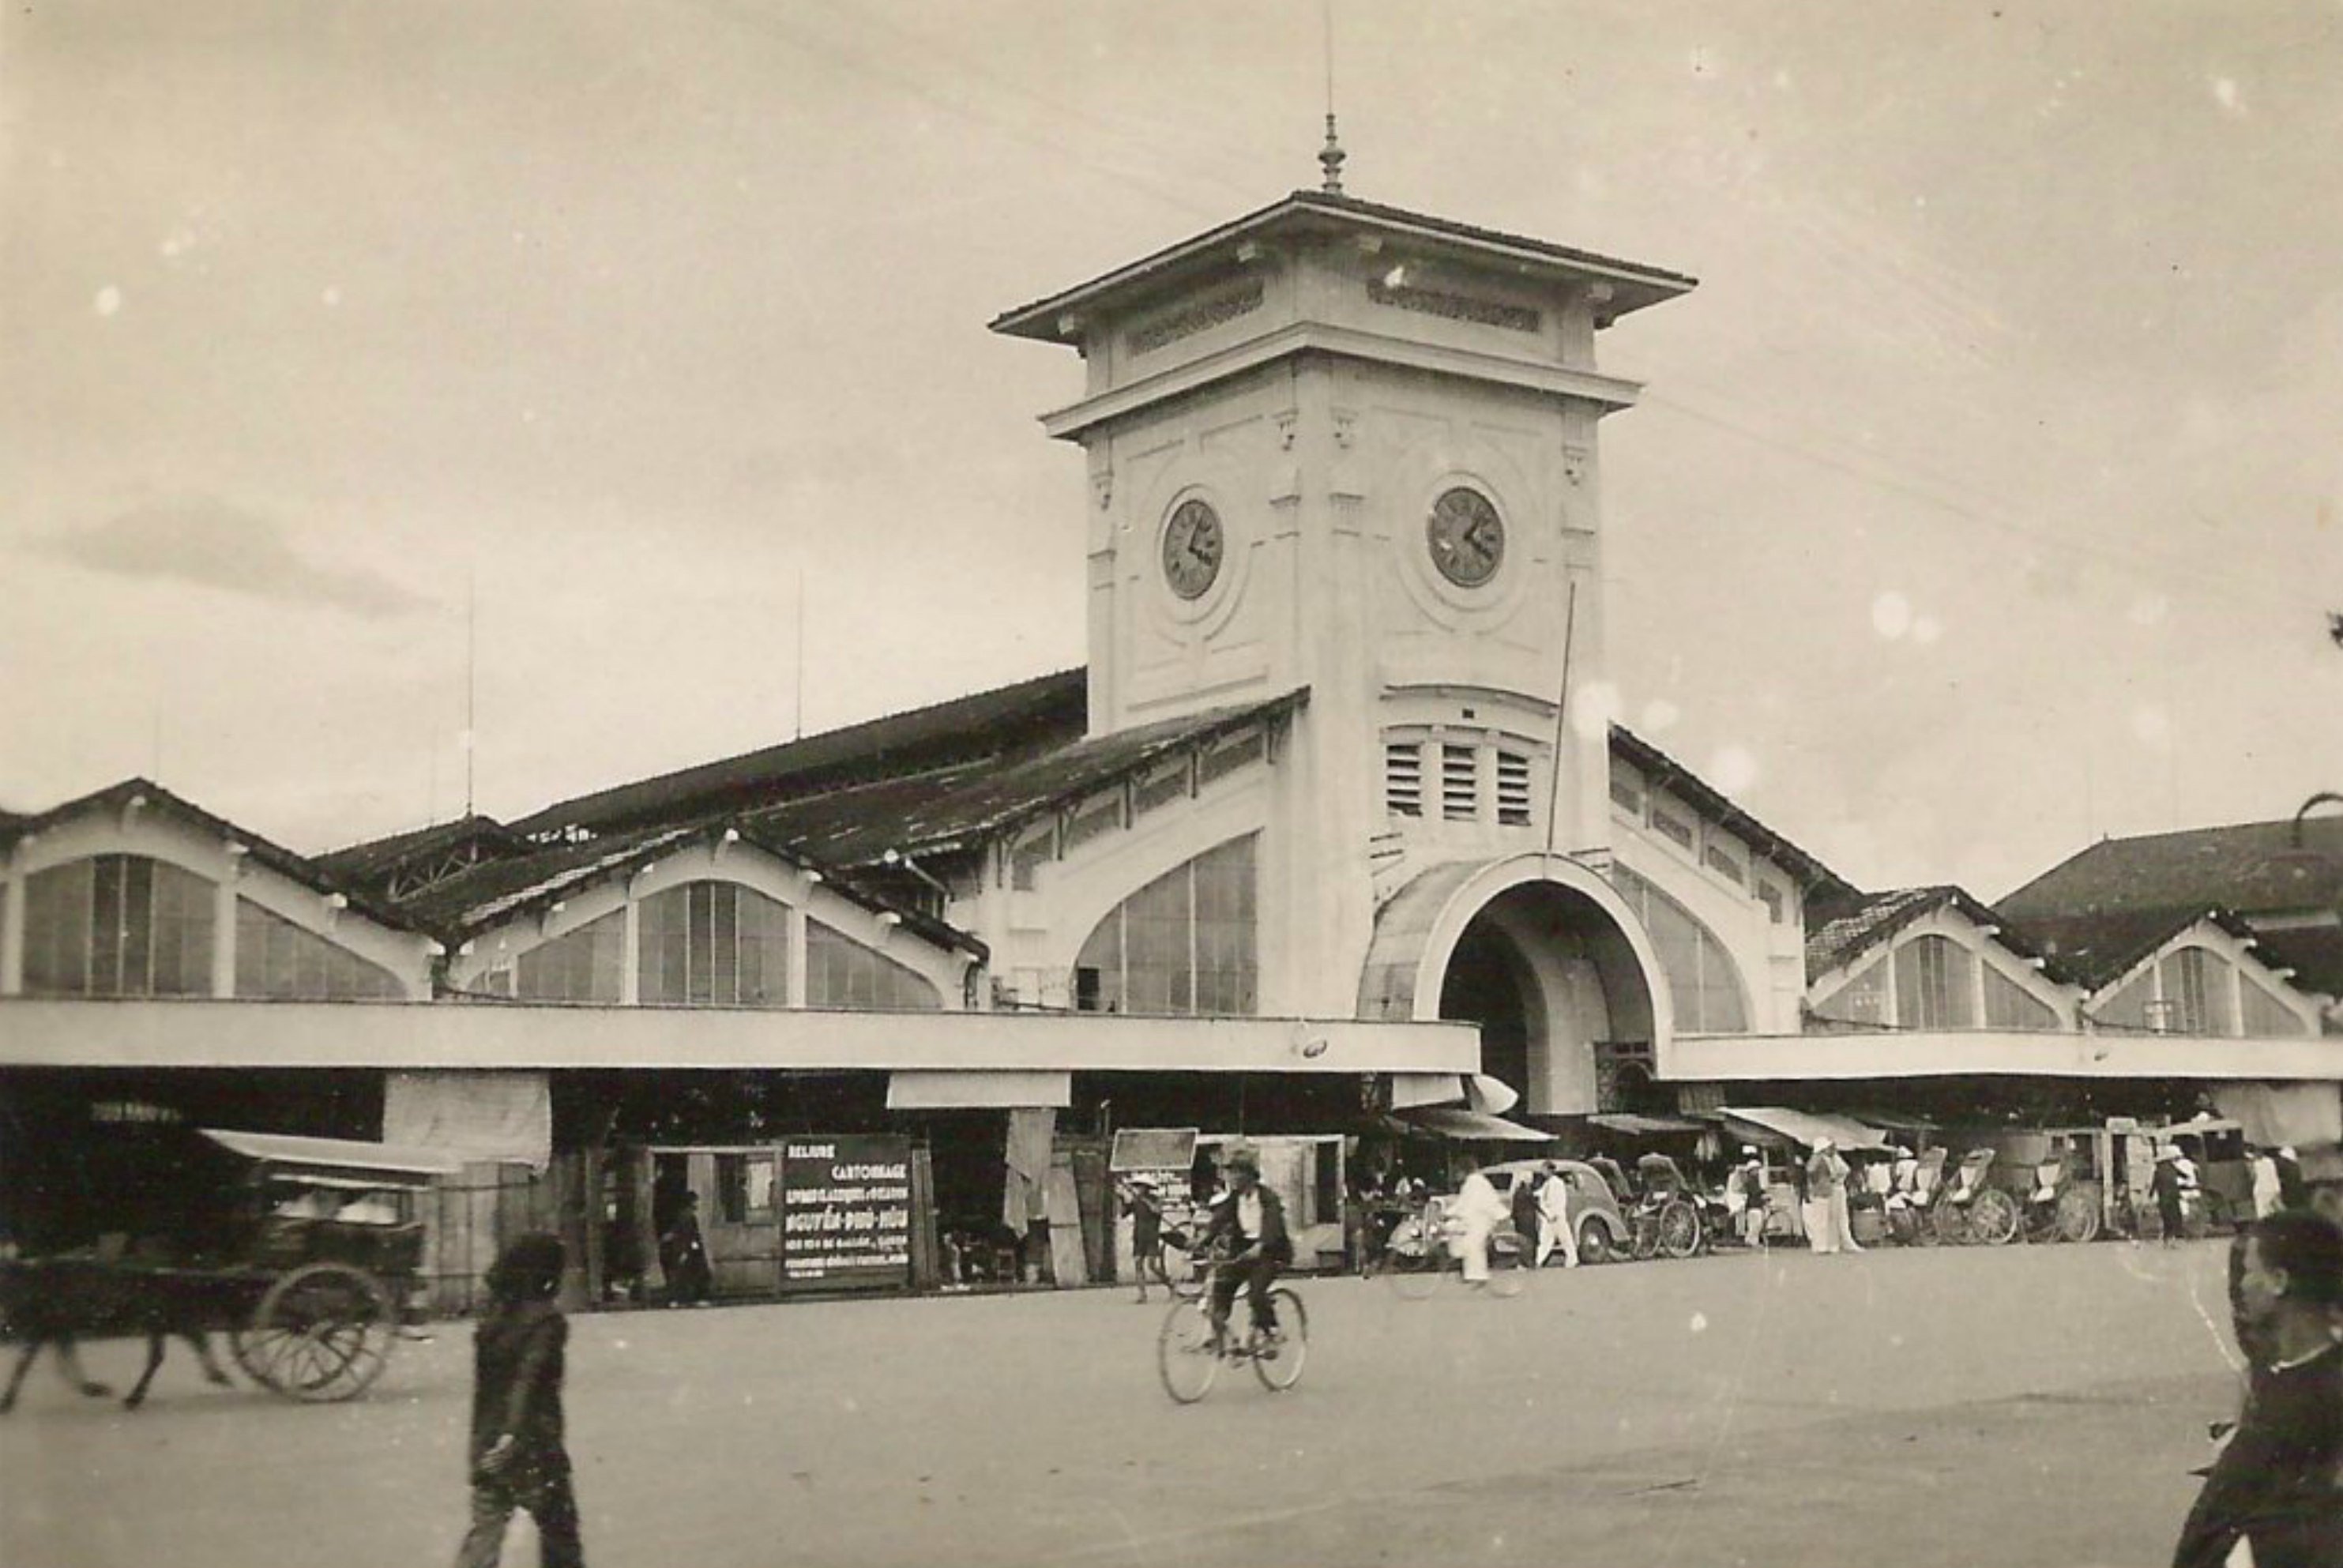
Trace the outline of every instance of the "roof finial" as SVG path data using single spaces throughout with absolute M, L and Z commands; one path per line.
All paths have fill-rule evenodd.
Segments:
M 1341 194 L 1342 190 L 1341 170 L 1346 156 L 1337 139 L 1335 116 L 1331 111 L 1326 116 L 1326 142 L 1317 157 L 1324 172 L 1322 189 L 1328 194 Z

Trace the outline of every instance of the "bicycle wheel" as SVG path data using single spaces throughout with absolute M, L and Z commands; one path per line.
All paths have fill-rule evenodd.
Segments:
M 1490 1295 L 1508 1299 L 1521 1295 L 1529 1286 L 1532 1252 L 1525 1238 L 1511 1229 L 1495 1232 L 1489 1240 L 1489 1275 L 1486 1287 Z
M 1264 1386 L 1277 1392 L 1292 1389 L 1300 1380 L 1305 1364 L 1308 1344 L 1307 1314 L 1301 1299 L 1293 1290 L 1280 1286 L 1269 1292 L 1269 1301 L 1276 1328 L 1276 1339 L 1265 1345 L 1256 1334 L 1252 1345 L 1252 1363 L 1256 1375 Z
M 1446 1263 L 1445 1250 L 1440 1242 L 1410 1223 L 1403 1223 L 1393 1233 L 1378 1265 L 1378 1271 L 1398 1295 L 1410 1300 L 1425 1300 L 1437 1288 L 1440 1274 Z
M 1221 1359 L 1208 1311 L 1200 1303 L 1186 1301 L 1176 1302 L 1167 1314 L 1159 1333 L 1157 1352 L 1159 1375 L 1167 1392 L 1177 1403 L 1191 1404 L 1206 1396 L 1217 1376 Z

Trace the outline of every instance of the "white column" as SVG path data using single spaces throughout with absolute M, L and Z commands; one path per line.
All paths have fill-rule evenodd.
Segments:
M 215 999 L 232 999 L 235 994 L 238 950 L 237 937 L 237 884 L 244 872 L 246 855 L 240 849 L 231 848 L 223 854 L 223 871 L 215 886 L 214 927 L 210 990 Z
M 788 973 L 785 992 L 786 1007 L 802 1010 L 808 1003 L 808 916 L 802 904 L 793 903 L 788 906 L 786 938 L 788 955 Z
M 629 890 L 622 908 L 622 955 L 619 1000 L 621 1004 L 632 1006 L 639 1003 L 639 903 Z
M 21 856 L 12 856 L 4 884 L 0 890 L 0 996 L 22 994 L 25 930 L 26 915 L 25 879 Z

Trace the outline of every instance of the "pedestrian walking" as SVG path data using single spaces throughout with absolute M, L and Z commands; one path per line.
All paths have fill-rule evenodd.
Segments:
M 458 1557 L 458 1568 L 497 1568 L 505 1531 L 516 1509 L 528 1513 L 538 1527 L 543 1568 L 581 1568 L 583 1562 L 578 1517 L 565 1437 L 562 1401 L 568 1323 L 555 1302 L 564 1272 L 565 1249 L 555 1236 L 534 1232 L 514 1240 L 486 1276 L 490 1302 L 476 1330 L 475 1380 L 469 1445 L 470 1523 Z
M 1161 1196 L 1155 1178 L 1141 1173 L 1130 1178 L 1122 1186 L 1123 1203 L 1131 1221 L 1131 1244 L 1137 1281 L 1137 1302 L 1143 1305 L 1148 1300 L 1148 1282 L 1151 1275 L 1163 1283 L 1168 1295 L 1172 1289 L 1164 1262 L 1161 1235 L 1163 1215 Z
M 1524 1263 L 1535 1258 L 1540 1249 L 1541 1236 L 1541 1213 L 1537 1195 L 1537 1184 L 1542 1173 L 1534 1167 L 1519 1171 L 1507 1194 L 1513 1228 L 1525 1254 Z
M 1547 1161 L 1541 1169 L 1536 1191 L 1541 1221 L 1535 1261 L 1542 1269 L 1551 1252 L 1559 1248 L 1564 1254 L 1564 1267 L 1576 1268 L 1581 1261 L 1575 1231 L 1575 1221 L 1570 1212 L 1570 1185 L 1558 1161 Z
M 2270 1149 L 2258 1147 L 2252 1151 L 2249 1166 L 2252 1201 L 2256 1218 L 2267 1217 L 2283 1206 L 2282 1188 L 2276 1160 Z
M 1462 1183 L 1449 1216 L 1457 1228 L 1456 1244 L 1465 1282 L 1483 1285 L 1489 1277 L 1489 1244 L 1494 1231 L 1509 1218 L 1509 1208 L 1486 1175 L 1474 1164 Z

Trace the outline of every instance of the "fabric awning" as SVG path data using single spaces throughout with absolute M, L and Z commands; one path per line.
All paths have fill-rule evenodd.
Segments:
M 1400 1114 L 1410 1125 L 1443 1136 L 1461 1140 L 1545 1143 L 1554 1141 L 1553 1135 L 1493 1115 L 1459 1107 L 1425 1107 L 1407 1110 Z
M 1874 1129 L 1843 1116 L 1806 1112 L 1777 1107 L 1725 1107 L 1717 1112 L 1730 1122 L 1741 1122 L 1809 1148 L 1826 1137 L 1841 1149 L 1885 1151 L 1891 1145 Z
M 1698 1133 L 1712 1131 L 1712 1124 L 1674 1117 L 1647 1115 L 1637 1113 L 1599 1113 L 1591 1115 L 1586 1119 L 1591 1125 L 1633 1135 L 1665 1133 Z
M 458 1173 L 464 1166 L 460 1157 L 440 1150 L 336 1139 L 205 1129 L 201 1136 L 247 1159 L 267 1161 L 293 1174 L 366 1171 L 381 1176 L 377 1185 L 407 1184 L 422 1185 L 434 1176 Z
M 1866 1108 L 1856 1112 L 1854 1117 L 1856 1121 L 1873 1128 L 1898 1132 L 1926 1132 L 1939 1130 L 1941 1123 L 1922 1117 L 1898 1112 L 1875 1111 Z

